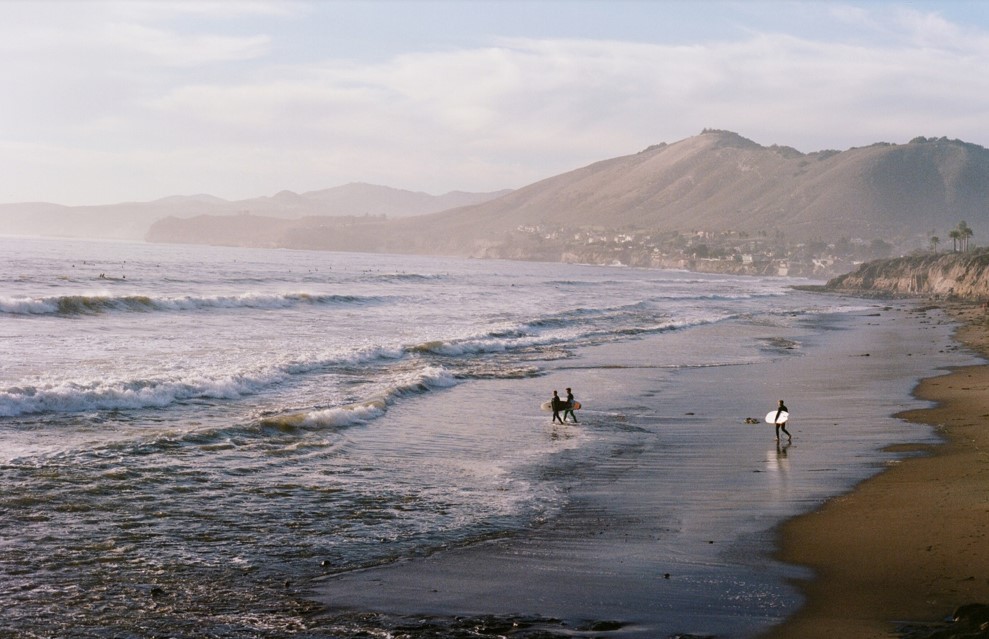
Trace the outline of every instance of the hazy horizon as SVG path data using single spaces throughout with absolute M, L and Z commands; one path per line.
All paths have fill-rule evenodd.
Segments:
M 44 201 L 71 206 L 150 201 L 174 195 L 208 194 L 231 201 L 267 196 L 286 190 L 302 193 L 358 182 L 432 194 L 513 189 L 607 158 L 630 154 L 656 143 L 678 141 L 710 128 L 732 130 L 763 145 L 782 144 L 805 152 L 945 136 L 989 147 L 989 82 L 982 70 L 989 64 L 989 5 L 979 2 L 308 2 L 13 2 L 0 3 L 0 47 L 14 63 L 0 69 L 0 108 L 5 126 L 0 136 L 1 203 Z

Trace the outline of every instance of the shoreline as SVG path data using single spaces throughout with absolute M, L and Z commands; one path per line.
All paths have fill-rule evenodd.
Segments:
M 808 569 L 772 559 L 780 523 L 825 504 L 832 495 L 844 494 L 906 453 L 882 448 L 897 440 L 936 444 L 937 438 L 928 428 L 903 424 L 893 413 L 924 404 L 910 397 L 917 381 L 934 369 L 960 360 L 952 353 L 954 325 L 915 310 L 913 305 L 870 307 L 846 314 L 813 316 L 812 324 L 745 323 L 713 324 L 689 333 L 666 335 L 654 343 L 611 345 L 584 351 L 578 361 L 550 372 L 546 381 L 562 375 L 579 390 L 591 409 L 579 428 L 608 443 L 591 457 L 572 458 L 564 452 L 556 472 L 567 478 L 567 508 L 531 529 L 381 566 L 327 574 L 317 582 L 315 598 L 327 616 L 342 624 L 369 614 L 384 627 L 400 627 L 411 634 L 441 627 L 451 632 L 462 623 L 517 623 L 555 635 L 576 629 L 606 631 L 612 637 L 693 635 L 749 638 L 784 623 L 802 602 L 795 579 L 810 578 Z M 482 401 L 489 394 L 529 396 L 530 382 L 503 381 L 497 389 L 462 386 L 407 408 L 400 421 L 414 422 Z M 738 366 L 662 368 L 662 349 L 693 352 L 702 364 L 727 341 L 741 338 L 762 349 L 776 349 L 776 356 Z M 744 425 L 742 419 L 768 400 L 794 396 L 800 398 L 794 442 L 773 443 L 772 431 Z M 535 421 L 524 406 L 501 415 L 501 422 L 529 424 L 562 444 L 570 434 L 545 427 L 545 413 Z
M 935 631 L 943 632 L 937 636 L 989 636 L 989 626 L 978 627 L 985 619 L 951 621 L 957 608 L 972 604 L 989 604 L 989 427 L 989 363 L 951 368 L 948 373 L 920 380 L 913 396 L 935 403 L 932 407 L 901 412 L 896 417 L 912 423 L 929 424 L 944 441 L 933 445 L 914 445 L 903 452 L 917 452 L 813 511 L 782 523 L 775 559 L 811 569 L 812 577 L 792 580 L 805 595 L 805 605 L 782 623 L 759 636 L 764 639 L 829 638 L 863 639 L 896 636 L 928 636 Z M 954 336 L 957 342 L 985 358 L 989 351 L 989 318 L 978 304 L 955 302 L 937 305 L 959 324 Z

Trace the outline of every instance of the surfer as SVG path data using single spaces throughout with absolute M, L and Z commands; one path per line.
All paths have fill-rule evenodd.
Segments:
M 558 412 L 565 407 L 563 400 L 558 396 L 558 391 L 554 390 L 551 400 L 551 408 L 553 412 L 552 422 L 559 421 L 562 425 L 563 421 Z
M 784 412 L 789 413 L 788 408 L 784 405 L 784 400 L 780 399 L 775 421 L 776 438 L 779 442 L 779 434 L 781 429 L 787 436 L 789 441 L 793 439 L 786 427 L 786 422 L 780 422 L 779 419 L 780 414 Z
M 573 410 L 575 399 L 573 394 L 571 388 L 566 388 L 567 394 L 566 404 L 565 405 L 566 409 L 563 416 L 563 421 L 566 421 L 567 415 L 573 418 L 574 423 L 578 423 Z

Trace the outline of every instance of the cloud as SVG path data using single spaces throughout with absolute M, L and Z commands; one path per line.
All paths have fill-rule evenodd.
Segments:
M 309 13 L 309 3 L 290 0 L 251 1 L 207 0 L 131 0 L 126 2 L 106 2 L 100 3 L 110 12 L 117 16 L 130 20 L 142 22 L 150 21 L 155 22 L 170 20 L 180 17 L 194 17 L 226 20 L 245 16 L 286 17 Z
M 244 37 L 232 37 L 209 34 L 201 35 L 194 34 L 190 35 L 128 23 L 110 23 L 100 31 L 99 46 L 144 57 L 146 63 L 168 66 L 197 66 L 212 63 L 254 59 L 263 57 L 270 49 L 270 37 L 263 35 Z
M 587 38 L 505 37 L 463 46 L 408 51 L 382 59 L 278 58 L 285 33 L 252 21 L 230 31 L 231 12 L 280 20 L 300 15 L 309 6 L 274 3 L 180 3 L 113 3 L 99 16 L 76 14 L 46 21 L 28 20 L 36 37 L 18 39 L 16 28 L 3 48 L 26 54 L 26 64 L 0 71 L 0 84 L 24 88 L 0 98 L 0 109 L 16 115 L 23 125 L 0 136 L 8 142 L 42 146 L 53 158 L 32 154 L 20 173 L 62 166 L 90 171 L 78 158 L 93 154 L 92 175 L 77 182 L 76 191 L 114 188 L 113 162 L 119 162 L 136 193 L 142 180 L 134 165 L 155 175 L 142 181 L 155 196 L 204 190 L 225 197 L 250 197 L 288 188 L 305 191 L 359 180 L 434 192 L 517 187 L 598 160 L 693 135 L 708 127 L 734 130 L 763 144 L 784 144 L 808 151 L 939 135 L 988 142 L 989 81 L 983 72 L 989 57 L 989 35 L 975 27 L 954 24 L 940 15 L 906 11 L 884 12 L 831 4 L 818 17 L 835 30 L 811 34 L 749 28 L 739 36 L 684 44 Z M 212 19 L 191 29 L 184 23 L 196 12 Z M 86 29 L 67 28 L 78 19 Z

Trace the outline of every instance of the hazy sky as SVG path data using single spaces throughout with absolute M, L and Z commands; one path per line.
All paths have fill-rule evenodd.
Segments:
M 918 135 L 957 138 L 989 147 L 989 2 L 582 1 L 288 2 L 69 2 L 0 0 L 0 202 L 45 201 L 67 204 L 96 204 L 202 193 L 237 199 L 365 182 L 439 194 L 452 190 L 483 191 L 519 187 L 593 162 L 693 136 L 705 128 L 730 129 L 762 144 L 790 145 L 804 152 L 909 140 Z

